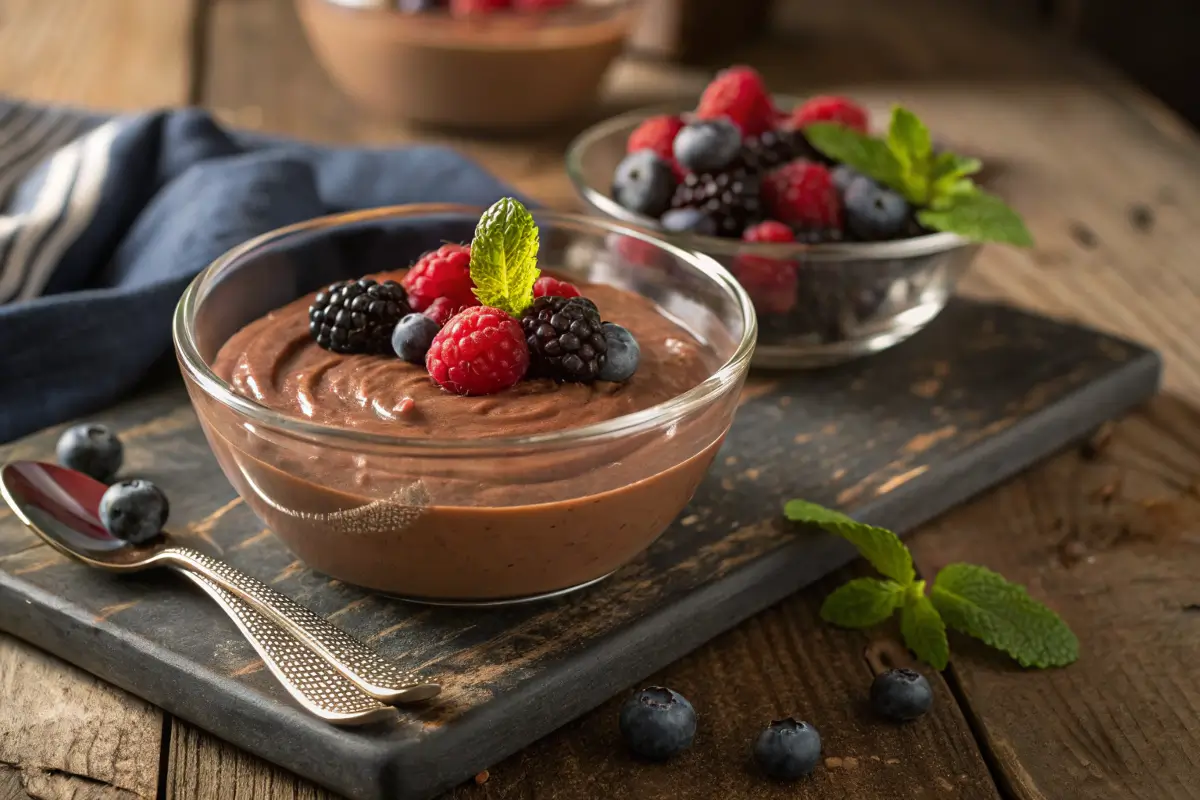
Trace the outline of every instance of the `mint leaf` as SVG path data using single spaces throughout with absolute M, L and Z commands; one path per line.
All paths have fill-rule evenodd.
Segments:
M 931 173 L 931 179 L 936 183 L 941 181 L 967 177 L 977 173 L 982 169 L 982 162 L 978 159 L 963 156 L 947 151 L 943 151 L 933 158 Z
M 880 623 L 888 619 L 904 600 L 905 590 L 899 583 L 871 578 L 860 578 L 851 580 L 834 591 L 825 600 L 820 611 L 821 618 L 835 625 L 848 628 L 866 628 Z
M 521 203 L 511 198 L 503 198 L 493 205 L 480 217 L 471 246 L 470 274 L 475 287 L 473 292 L 483 305 L 502 309 L 516 318 L 533 302 L 533 285 L 540 273 L 536 265 L 536 257 L 539 245 L 539 232 L 533 217 Z
M 1032 246 L 1033 240 L 1020 216 L 997 197 L 981 191 L 957 194 L 940 208 L 918 211 L 918 220 L 922 225 L 937 230 L 955 233 L 973 241 L 982 242 L 992 241 L 1022 246 Z
M 951 564 L 942 569 L 937 576 L 932 591 L 932 602 L 951 628 L 967 634 L 1007 653 L 1025 667 L 1065 666 L 1078 659 L 1079 641 L 1065 622 L 1049 608 L 1032 598 L 1022 586 L 1009 582 L 1000 575 L 983 567 L 967 564 Z
M 900 191 L 912 202 L 918 205 L 927 205 L 930 195 L 932 160 L 932 139 L 928 129 L 915 114 L 899 105 L 893 108 L 887 141 L 888 147 L 900 165 Z
M 785 504 L 785 516 L 792 521 L 812 524 L 849 541 L 870 564 L 881 573 L 904 586 L 911 584 L 915 581 L 915 572 L 911 556 L 907 548 L 893 532 L 858 522 L 844 514 L 804 500 L 794 499 Z
M 901 191 L 902 166 L 885 141 L 860 133 L 837 123 L 814 123 L 804 126 L 804 136 L 813 147 L 831 159 L 846 164 L 863 175 Z
M 931 601 L 923 592 L 924 582 L 921 582 L 905 599 L 901 612 L 901 631 L 905 644 L 918 658 L 939 670 L 946 669 L 949 657 L 949 647 L 945 625 L 941 617 Z

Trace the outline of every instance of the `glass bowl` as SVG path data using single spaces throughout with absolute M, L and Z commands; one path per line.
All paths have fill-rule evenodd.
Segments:
M 623 48 L 636 20 L 636 0 L 583 0 L 565 8 L 536 13 L 504 11 L 470 18 L 453 18 L 445 9 L 418 13 L 403 13 L 389 0 L 295 0 L 308 39 L 319 61 L 342 90 L 362 106 L 382 116 L 462 128 L 506 129 L 531 128 L 565 120 L 584 112 L 595 100 L 604 75 Z
M 539 264 L 572 281 L 613 286 L 639 293 L 703 344 L 704 376 L 695 386 L 658 404 L 594 424 L 517 436 L 413 435 L 401 421 L 367 429 L 320 424 L 315 418 L 282 413 L 239 393 L 211 367 L 221 346 L 245 325 L 334 281 L 401 268 L 443 243 L 470 241 L 482 209 L 451 205 L 412 205 L 325 217 L 266 234 L 227 253 L 202 272 L 184 292 L 173 320 L 173 334 L 185 381 L 203 430 L 226 476 L 248 504 L 306 565 L 340 580 L 408 599 L 445 603 L 500 603 L 562 593 L 605 577 L 649 546 L 687 504 L 730 426 L 753 351 L 757 324 L 750 299 L 729 274 L 710 258 L 679 249 L 644 232 L 581 216 L 534 211 L 541 238 Z M 486 428 L 525 413 L 522 407 L 488 405 L 493 396 L 475 399 Z M 651 271 L 623 256 L 634 245 L 656 255 L 658 267 Z M 361 397 L 364 406 L 383 395 Z
M 759 319 L 759 337 L 753 365 L 768 368 L 809 368 L 833 365 L 886 349 L 916 333 L 940 312 L 980 247 L 952 233 L 934 233 L 891 242 L 810 244 L 745 243 L 738 240 L 696 235 L 658 234 L 682 248 L 709 255 L 730 270 L 752 297 Z M 618 205 L 610 194 L 611 177 L 625 153 L 628 136 L 647 117 L 662 114 L 686 114 L 690 106 L 680 105 L 639 110 L 603 121 L 580 134 L 570 145 L 565 158 L 568 175 L 589 213 L 654 230 L 659 224 Z M 776 96 L 779 108 L 790 108 L 800 101 Z

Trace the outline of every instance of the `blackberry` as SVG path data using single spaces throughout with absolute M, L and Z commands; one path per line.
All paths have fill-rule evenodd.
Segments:
M 340 354 L 384 354 L 392 352 L 391 338 L 397 323 L 411 311 L 405 291 L 395 280 L 379 283 L 367 277 L 354 281 L 343 281 L 332 284 L 317 293 L 309 310 L 309 330 L 312 337 L 320 347 Z
M 568 298 L 553 296 L 535 298 L 533 304 L 523 313 L 521 322 L 530 354 L 530 373 L 532 377 L 546 377 L 561 381 L 588 383 L 595 381 L 606 363 L 607 344 L 599 312 L 594 303 L 582 297 Z
M 672 208 L 694 208 L 702 210 L 716 225 L 716 236 L 728 238 L 740 238 L 746 228 L 759 222 L 764 218 L 760 194 L 761 182 L 758 174 L 752 171 L 740 159 L 730 168 L 716 173 L 689 173 L 679 185 L 672 200 Z
M 800 158 L 815 160 L 817 154 L 801 133 L 793 130 L 780 129 L 772 131 L 766 131 L 758 136 L 748 137 L 744 140 L 742 150 L 742 159 L 747 168 L 754 172 L 765 173 L 779 166 Z

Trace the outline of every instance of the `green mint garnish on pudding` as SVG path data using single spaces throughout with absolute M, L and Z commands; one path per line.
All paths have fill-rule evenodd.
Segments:
M 504 198 L 492 205 L 480 218 L 471 244 L 470 275 L 474 285 L 474 293 L 483 305 L 503 310 L 518 319 L 533 300 L 533 287 L 540 274 L 537 264 L 539 233 L 537 225 L 529 211 L 516 199 Z
M 948 152 L 934 153 L 929 129 L 914 113 L 898 105 L 893 110 L 887 137 L 875 137 L 836 123 L 812 123 L 804 128 L 805 137 L 818 151 L 899 193 L 916 208 L 918 221 L 927 228 L 956 234 L 976 242 L 998 242 L 1028 247 L 1034 242 L 1020 216 L 999 198 L 980 189 L 971 177 L 982 168 L 981 161 Z
M 1010 655 L 1022 666 L 1043 668 L 1069 665 L 1079 657 L 1079 641 L 1064 621 L 1052 610 L 1028 595 L 1026 589 L 979 565 L 949 564 L 939 571 L 928 594 L 925 580 L 918 580 L 909 550 L 893 532 L 853 520 L 844 514 L 804 500 L 791 500 L 785 505 L 785 516 L 792 521 L 813 525 L 848 540 L 884 578 L 860 578 L 849 581 L 828 596 L 819 612 L 826 621 L 845 628 L 866 628 L 882 623 L 900 610 L 903 641 L 919 658 L 939 670 L 945 668 L 950 657 L 946 628 L 962 632 Z

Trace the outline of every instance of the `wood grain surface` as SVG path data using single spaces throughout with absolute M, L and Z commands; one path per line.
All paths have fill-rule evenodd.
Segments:
M 1006 797 L 1193 797 L 1200 775 L 1195 759 L 1193 630 L 1196 599 L 1179 576 L 1197 573 L 1194 533 L 1200 522 L 1190 489 L 1200 472 L 1200 445 L 1194 435 L 1200 398 L 1200 359 L 1187 333 L 1200 311 L 1195 264 L 1199 151 L 1194 133 L 1118 76 L 1034 30 L 987 18 L 969 3 L 782 0 L 774 40 L 744 51 L 782 89 L 840 87 L 885 103 L 901 96 L 957 145 L 999 162 L 998 187 L 1027 216 L 1040 245 L 1029 254 L 989 247 L 964 288 L 1132 335 L 1165 351 L 1170 396 L 1115 426 L 1094 461 L 1069 452 L 951 514 L 912 539 L 924 571 L 957 557 L 988 564 L 1024 581 L 1063 612 L 1084 641 L 1084 659 L 1068 671 L 1025 674 L 956 638 L 950 681 Z M 191 5 L 180 0 L 0 0 L 0 89 L 29 96 L 114 109 L 185 102 Z M 387 143 L 434 135 L 371 123 L 340 98 L 312 61 L 286 1 L 213 0 L 197 82 L 203 101 L 237 124 L 314 138 Z M 802 707 L 849 707 L 862 700 L 861 685 L 813 678 L 841 672 L 869 644 L 865 635 L 833 632 L 812 618 L 823 589 L 814 587 L 723 636 L 655 679 L 687 686 L 711 707 L 773 710 L 791 697 Z M 666 785 L 657 772 L 629 774 L 603 738 L 611 736 L 612 707 L 603 708 L 493 769 L 487 783 L 462 789 L 460 797 L 571 799 L 599 796 L 598 787 L 646 786 L 646 797 L 685 797 L 715 781 L 729 781 L 731 799 L 794 795 L 724 769 L 744 756 L 746 742 L 704 729 L 697 747 L 699 773 Z M 975 757 L 950 758 L 972 746 L 961 722 L 951 727 L 939 702 L 947 740 L 900 743 L 894 763 L 847 731 L 841 745 L 892 766 L 937 762 L 949 787 L 920 773 L 863 770 L 860 755 L 824 768 L 844 783 L 808 782 L 796 797 L 995 797 Z M 175 720 L 161 797 L 252 799 L 326 796 L 310 785 Z M 0 760 L 32 763 L 74 726 L 73 716 L 44 714 L 33 735 L 18 737 L 8 707 L 53 708 L 53 694 L 95 679 L 10 639 L 4 645 L 20 668 L 0 671 Z M 572 200 L 558 161 L 568 131 L 531 141 L 467 144 L 470 153 L 538 199 L 562 206 Z M 614 72 L 608 109 L 697 92 L 706 72 L 626 61 Z M 109 797 L 112 780 L 102 761 L 73 766 L 83 777 L 64 789 L 26 791 L 7 773 L 0 780 L 0 797 Z M 74 696 L 76 712 L 103 716 L 105 704 L 147 709 L 137 698 L 113 690 Z M 142 797 L 154 792 L 135 780 L 120 787 Z M 730 712 L 712 730 L 747 724 Z M 736 680 L 765 664 L 762 681 Z M 954 784 L 955 762 L 969 780 Z M 811 660 L 802 672 L 791 663 L 802 656 Z M 143 766 L 157 762 L 134 746 Z M 44 664 L 51 679 L 26 663 Z

